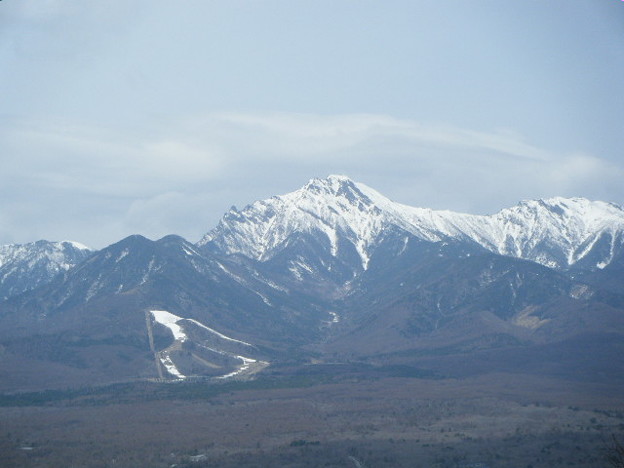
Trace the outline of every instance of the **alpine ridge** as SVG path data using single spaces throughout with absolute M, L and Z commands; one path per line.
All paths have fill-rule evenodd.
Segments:
M 552 268 L 569 270 L 577 265 L 591 269 L 602 269 L 610 263 L 624 243 L 624 210 L 615 204 L 578 198 L 554 198 L 525 201 L 492 215 L 476 215 L 412 207 L 394 202 L 364 184 L 354 182 L 345 176 L 331 175 L 325 179 L 312 179 L 303 188 L 291 193 L 252 203 L 240 211 L 233 208 L 225 215 L 217 226 L 199 241 L 198 246 L 225 254 L 238 254 L 261 261 L 266 261 L 277 255 L 287 244 L 287 240 L 297 233 L 321 235 L 329 255 L 339 258 L 349 253 L 340 250 L 355 251 L 360 259 L 361 269 L 366 269 L 383 233 L 395 229 L 429 242 L 438 242 L 451 239 L 472 242 L 494 253 L 533 261 Z
M 71 241 L 52 242 L 42 240 L 26 244 L 15 244 L 0 246 L 0 300 L 19 294 L 48 282 L 59 273 L 67 271 L 85 259 L 92 253 L 91 249 L 79 243 Z

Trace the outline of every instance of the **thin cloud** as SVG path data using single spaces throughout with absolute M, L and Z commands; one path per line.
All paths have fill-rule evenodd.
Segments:
M 271 144 L 273 157 L 288 156 L 289 158 L 311 154 L 321 157 L 325 154 L 364 143 L 391 140 L 395 143 L 406 141 L 410 144 L 416 143 L 421 146 L 428 145 L 486 150 L 491 150 L 503 155 L 540 160 L 546 160 L 551 156 L 548 152 L 526 143 L 520 137 L 509 132 L 486 133 L 444 126 L 426 125 L 410 120 L 404 120 L 382 115 L 360 114 L 331 116 L 304 114 L 280 113 L 255 114 L 245 113 L 223 113 L 210 115 L 201 119 L 203 132 L 206 137 L 212 139 L 246 137 L 240 142 L 244 147 L 254 150 L 267 144 Z
M 401 203 L 470 212 L 492 212 L 523 199 L 559 195 L 598 198 L 621 202 L 624 197 L 620 182 L 624 173 L 623 167 L 589 154 L 556 154 L 530 144 L 511 132 L 482 132 L 432 125 L 381 115 L 324 115 L 280 113 L 216 113 L 142 130 L 105 129 L 39 121 L 6 125 L 0 134 L 6 161 L 0 181 L 5 188 L 0 216 L 4 221 L 3 242 L 14 242 L 18 232 L 27 240 L 52 237 L 63 225 L 62 238 L 70 237 L 99 247 L 119 239 L 115 237 L 139 232 L 154 238 L 174 232 L 195 240 L 212 227 L 231 204 L 242 204 L 295 189 L 311 177 L 340 172 L 368 184 Z M 95 220 L 107 219 L 107 225 L 93 229 Z
M 137 196 L 159 190 L 164 186 L 169 186 L 209 180 L 217 174 L 222 163 L 219 156 L 206 149 L 196 147 L 183 141 L 153 139 L 151 135 L 140 136 L 108 130 L 37 122 L 3 129 L 1 136 L 5 144 L 5 166 L 4 177 L 20 178 L 37 186 L 90 194 Z

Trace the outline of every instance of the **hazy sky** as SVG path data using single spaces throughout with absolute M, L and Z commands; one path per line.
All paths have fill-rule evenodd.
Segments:
M 214 226 L 228 208 L 297 189 L 312 178 L 338 172 L 369 185 L 395 200 L 410 205 L 489 214 L 523 199 L 556 196 L 581 196 L 624 204 L 624 2 L 617 0 L 278 0 L 2 0 L 0 10 L 0 244 L 72 238 L 98 249 L 136 232 L 154 239 L 173 232 L 195 241 Z

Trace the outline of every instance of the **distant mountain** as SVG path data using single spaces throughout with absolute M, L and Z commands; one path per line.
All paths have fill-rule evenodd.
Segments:
M 502 256 L 488 252 L 470 252 L 458 243 L 427 243 L 415 241 L 409 243 L 400 256 L 380 262 L 371 261 L 371 267 L 350 284 L 349 291 L 336 309 L 342 311 L 339 324 L 325 346 L 327 351 L 380 358 L 384 355 L 409 350 L 427 354 L 433 353 L 444 354 L 509 346 L 517 346 L 558 341 L 589 332 L 606 333 L 617 330 L 624 331 L 624 297 L 571 279 L 565 274 L 530 261 Z
M 316 304 L 289 294 L 287 290 L 268 281 L 245 265 L 221 260 L 201 252 L 192 244 L 177 236 L 168 236 L 157 241 L 134 235 L 95 253 L 86 260 L 38 288 L 5 301 L 0 312 L 0 341 L 5 352 L 27 360 L 32 369 L 39 368 L 32 362 L 52 361 L 57 365 L 99 370 L 107 379 L 158 378 L 161 365 L 155 366 L 153 354 L 167 353 L 171 368 L 179 367 L 192 375 L 229 375 L 252 362 L 281 355 L 294 355 L 293 348 L 317 340 L 320 332 L 319 323 L 330 316 Z M 169 328 L 150 311 L 163 311 L 179 319 L 189 338 L 180 344 Z M 232 344 L 245 342 L 251 349 L 244 349 L 237 354 Z M 165 371 L 164 377 L 173 378 L 178 374 L 168 375 Z M 148 340 L 151 334 L 154 345 Z
M 91 249 L 79 243 L 70 241 L 54 242 L 42 240 L 27 244 L 16 244 L 0 246 L 0 301 L 47 283 L 55 276 L 70 269 L 84 260 L 92 253 Z
M 364 184 L 356 183 L 343 176 L 330 176 L 325 179 L 313 179 L 301 189 L 291 193 L 256 202 L 239 211 L 233 208 L 223 217 L 218 226 L 203 237 L 197 245 L 206 249 L 227 254 L 239 254 L 261 261 L 270 260 L 288 247 L 294 237 L 314 237 L 315 241 L 338 265 L 348 263 L 352 274 L 366 269 L 379 241 L 389 230 L 400 231 L 426 241 L 435 242 L 451 239 L 475 243 L 494 253 L 530 260 L 552 268 L 565 269 L 577 266 L 589 269 L 603 269 L 622 248 L 624 241 L 624 209 L 614 204 L 577 198 L 557 198 L 527 201 L 489 216 L 474 215 L 412 207 L 393 202 Z M 313 265 L 302 265 L 293 257 L 287 267 L 295 274 L 305 275 Z M 353 262 L 354 258 L 359 258 L 359 265 Z
M 334 300 L 330 304 L 334 319 L 320 348 L 331 357 L 393 360 L 400 353 L 447 355 L 489 349 L 521 348 L 578 339 L 587 347 L 589 342 L 605 340 L 604 334 L 624 332 L 621 260 L 624 256 L 624 209 L 614 204 L 577 198 L 525 201 L 491 216 L 474 215 L 410 207 L 393 202 L 374 190 L 340 175 L 312 180 L 295 192 L 256 202 L 239 211 L 233 207 L 197 245 L 205 251 L 227 257 L 242 257 L 257 262 L 256 268 L 292 290 L 313 290 Z
M 312 180 L 295 192 L 256 202 L 239 211 L 233 207 L 197 245 L 172 234 L 154 242 L 136 234 L 94 253 L 70 243 L 58 251 L 44 243 L 39 247 L 3 251 L 1 267 L 7 286 L 20 272 L 21 286 L 8 288 L 0 307 L 0 372 L 14 377 L 1 385 L 11 389 L 144 379 L 244 378 L 278 363 L 345 362 L 354 360 L 378 364 L 426 365 L 458 374 L 499 369 L 514 361 L 524 372 L 560 370 L 563 361 L 567 377 L 596 376 L 584 350 L 599 349 L 595 357 L 623 372 L 613 345 L 624 337 L 624 211 L 617 205 L 578 198 L 525 201 L 489 217 L 409 207 L 391 201 L 374 190 L 340 175 Z M 541 349 L 548 349 L 553 362 L 545 364 L 538 359 Z

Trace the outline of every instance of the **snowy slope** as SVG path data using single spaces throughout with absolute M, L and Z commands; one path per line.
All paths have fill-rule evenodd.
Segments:
M 70 241 L 52 242 L 43 240 L 26 244 L 15 244 L 0 246 L 0 300 L 13 296 L 48 282 L 59 273 L 68 270 L 89 256 L 93 252 L 89 248 L 79 243 Z
M 600 201 L 592 201 L 582 198 L 568 198 L 557 197 L 541 200 L 528 200 L 489 216 L 475 215 L 410 207 L 392 202 L 378 193 L 362 184 L 356 185 L 377 204 L 404 222 L 401 226 L 425 240 L 441 240 L 446 237 L 472 240 L 494 253 L 530 260 L 554 268 L 565 268 L 575 264 L 587 256 L 601 240 L 608 244 L 607 250 L 593 266 L 602 269 L 611 261 L 623 242 L 624 222 L 624 210 L 616 205 Z
M 270 258 L 276 251 L 293 233 L 302 232 L 309 233 L 314 232 L 323 234 L 329 242 L 331 254 L 335 256 L 339 253 L 338 241 L 341 237 L 355 246 L 364 266 L 367 264 L 370 245 L 376 238 L 387 222 L 387 214 L 366 197 L 352 181 L 343 176 L 331 176 L 326 179 L 314 179 L 301 189 L 291 193 L 262 201 L 258 201 L 240 211 L 232 209 L 223 217 L 216 229 L 207 234 L 198 244 L 200 246 L 211 245 L 226 253 L 238 253 L 261 261 Z
M 246 353 L 254 353 L 256 350 L 254 346 L 246 342 L 229 337 L 193 319 L 187 319 L 163 310 L 151 310 L 150 313 L 156 322 L 168 328 L 173 336 L 174 340 L 172 344 L 165 349 L 158 351 L 157 355 L 162 365 L 171 376 L 182 381 L 189 376 L 181 372 L 180 365 L 184 366 L 189 354 L 194 355 L 202 352 L 201 356 L 195 356 L 195 360 L 217 369 L 235 369 L 225 373 L 216 371 L 218 379 L 226 379 L 245 374 L 252 373 L 265 367 L 269 363 L 239 354 L 241 350 Z M 183 351 L 187 341 L 193 343 L 188 350 Z M 216 354 L 221 365 L 216 365 L 213 361 Z M 188 335 L 195 329 L 192 338 Z
M 392 227 L 399 228 L 423 240 L 435 242 L 451 238 L 466 241 L 473 241 L 495 253 L 531 260 L 553 268 L 569 268 L 584 259 L 592 261 L 584 267 L 604 268 L 622 245 L 624 238 L 624 212 L 621 207 L 608 203 L 577 198 L 568 199 L 559 197 L 543 200 L 529 200 L 490 216 L 466 214 L 412 207 L 396 203 L 363 184 L 353 182 L 348 177 L 332 175 L 325 179 L 312 179 L 303 188 L 291 193 L 256 202 L 239 211 L 233 208 L 223 217 L 218 226 L 204 237 L 197 245 L 229 254 L 241 254 L 263 262 L 277 254 L 289 238 L 298 232 L 321 235 L 329 245 L 331 255 L 338 256 L 345 241 L 355 248 L 365 270 L 382 232 Z

